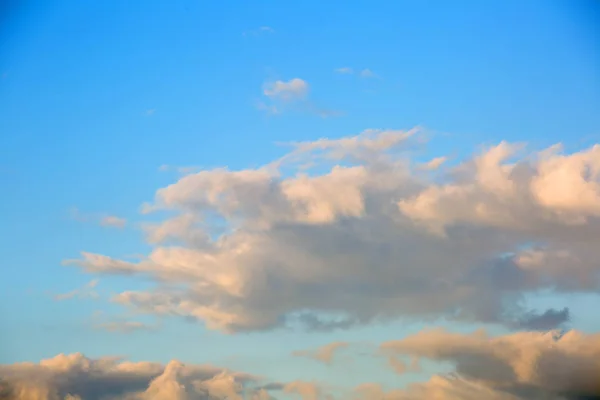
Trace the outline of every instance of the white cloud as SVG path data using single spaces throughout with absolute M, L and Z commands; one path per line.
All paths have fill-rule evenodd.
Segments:
M 65 399 L 142 400 L 206 400 L 223 398 L 224 395 L 233 400 L 241 399 L 242 389 L 252 395 L 262 394 L 266 391 L 258 389 L 259 379 L 248 374 L 231 372 L 209 365 L 185 365 L 177 361 L 172 361 L 166 365 L 149 362 L 129 362 L 113 357 L 90 359 L 79 353 L 67 355 L 60 354 L 54 358 L 43 360 L 39 363 L 20 363 L 9 365 L 0 365 L 0 392 L 6 399 L 17 400 L 61 400 Z
M 305 80 L 298 78 L 294 78 L 287 81 L 279 80 L 267 83 L 263 85 L 263 99 L 256 101 L 256 108 L 270 115 L 278 115 L 290 110 L 302 112 L 317 115 L 323 118 L 335 117 L 344 114 L 338 111 L 325 108 L 316 105 L 313 101 L 308 98 L 309 89 L 309 85 Z
M 263 92 L 265 96 L 285 101 L 290 101 L 304 98 L 308 92 L 309 86 L 307 82 L 299 78 L 294 78 L 286 82 L 284 81 L 278 80 L 272 83 L 266 84 Z
M 580 293 L 600 290 L 600 248 L 595 244 L 600 234 L 599 146 L 564 156 L 554 150 L 523 154 L 516 152 L 520 147 L 506 143 L 486 149 L 452 170 L 440 166 L 430 174 L 420 174 L 421 165 L 413 162 L 407 151 L 416 131 L 370 130 L 356 136 L 294 144 L 291 153 L 260 168 L 242 170 L 212 169 L 190 174 L 157 191 L 147 211 L 166 209 L 179 215 L 153 224 L 146 233 L 154 249 L 141 262 L 130 262 L 85 252 L 81 260 L 71 262 L 91 273 L 137 275 L 151 278 L 159 285 L 148 291 L 128 291 L 115 297 L 115 301 L 139 311 L 193 318 L 206 323 L 209 328 L 230 332 L 267 329 L 287 325 L 319 329 L 344 328 L 376 320 L 441 318 L 503 324 L 511 328 L 544 329 L 569 322 L 569 310 L 533 310 L 526 305 L 525 296 L 543 290 Z M 581 194 L 577 196 L 555 190 L 553 185 Z

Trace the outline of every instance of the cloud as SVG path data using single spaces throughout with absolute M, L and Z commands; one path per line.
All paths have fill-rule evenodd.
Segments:
M 245 391 L 252 396 L 265 393 L 264 389 L 257 388 L 260 381 L 250 374 L 231 372 L 209 365 L 186 365 L 174 360 L 165 365 L 151 362 L 130 362 L 114 357 L 91 359 L 79 353 L 67 355 L 61 354 L 53 358 L 44 360 L 39 363 L 20 363 L 9 365 L 0 365 L 0 389 L 3 393 L 3 399 L 20 400 L 61 400 L 66 399 L 107 400 L 203 400 L 226 398 L 233 400 L 242 400 L 241 393 Z
M 263 85 L 263 99 L 256 102 L 256 108 L 270 115 L 278 115 L 288 110 L 294 110 L 317 115 L 323 118 L 335 117 L 343 114 L 339 111 L 328 109 L 315 105 L 312 101 L 308 99 L 309 85 L 305 80 L 298 78 L 294 78 L 288 81 L 278 80 L 274 82 L 269 82 Z
M 317 400 L 321 398 L 321 391 L 320 386 L 313 382 L 299 381 L 295 381 L 287 384 L 284 388 L 284 392 L 289 393 L 294 393 L 299 395 L 302 400 Z
M 224 332 L 267 330 L 287 326 L 315 329 L 342 329 L 377 321 L 446 319 L 456 321 L 498 324 L 517 329 L 544 329 L 568 323 L 569 309 L 534 309 L 525 299 L 543 290 L 559 293 L 594 293 L 600 289 L 600 252 L 596 238 L 600 237 L 600 145 L 566 155 L 554 148 L 526 153 L 524 147 L 503 143 L 482 150 L 455 167 L 442 167 L 423 175 L 409 152 L 418 140 L 418 130 L 368 130 L 356 136 L 293 143 L 289 153 L 259 168 L 238 170 L 219 168 L 192 173 L 157 191 L 148 211 L 168 210 L 170 215 L 146 232 L 153 250 L 137 263 L 87 252 L 80 259 L 67 262 L 92 274 L 125 275 L 153 280 L 157 285 L 150 290 L 121 292 L 113 300 L 136 311 L 195 319 Z
M 365 68 L 359 71 L 355 71 L 353 68 L 347 67 L 344 67 L 340 68 L 334 69 L 334 72 L 340 74 L 351 75 L 357 72 L 357 75 L 363 78 L 376 78 L 378 77 L 373 71 L 368 68 Z
M 126 219 L 115 216 L 102 213 L 85 213 L 81 211 L 77 208 L 72 208 L 70 211 L 71 218 L 77 221 L 86 223 L 91 222 L 96 223 L 103 227 L 121 228 L 125 227 L 127 223 Z
M 343 74 L 353 74 L 353 69 L 349 67 L 341 67 L 343 68 L 338 68 L 334 70 L 336 73 Z
M 473 394 L 459 396 L 447 394 L 439 398 L 475 399 L 479 398 L 517 399 L 590 399 L 600 398 L 600 347 L 600 334 L 587 335 L 576 331 L 570 331 L 563 334 L 557 331 L 543 332 L 520 332 L 498 337 L 490 337 L 482 330 L 469 334 L 456 334 L 440 329 L 427 331 L 396 341 L 384 343 L 381 347 L 383 351 L 398 355 L 415 357 L 453 364 L 459 379 L 449 380 L 443 377 L 437 377 L 428 383 L 418 385 L 409 391 L 427 393 L 436 390 L 461 387 L 475 389 Z M 476 392 L 481 392 L 480 397 L 475 396 Z M 419 398 L 430 398 L 433 396 L 429 395 Z M 414 398 L 401 396 L 397 398 Z M 489 397 L 493 394 L 497 397 Z
M 348 346 L 348 343 L 344 342 L 334 342 L 321 347 L 315 350 L 308 350 L 296 351 L 292 353 L 292 355 L 302 357 L 306 357 L 322 362 L 326 364 L 331 364 L 336 352 Z
M 421 165 L 421 169 L 430 171 L 438 169 L 443 164 L 447 161 L 447 157 L 436 157 L 425 163 Z
M 105 216 L 100 220 L 100 224 L 101 226 L 110 227 L 122 228 L 126 226 L 126 221 L 124 218 L 120 218 L 115 216 Z
M 66 293 L 54 295 L 54 299 L 58 301 L 66 300 L 76 298 L 80 299 L 89 298 L 98 298 L 98 293 L 94 290 L 99 283 L 99 279 L 94 279 L 81 288 L 76 289 Z
M 285 101 L 290 101 L 303 98 L 307 95 L 309 87 L 307 82 L 299 78 L 294 78 L 286 82 L 284 81 L 278 80 L 272 83 L 266 84 L 263 92 L 265 96 Z
M 148 109 L 145 111 L 145 115 L 149 117 L 150 116 L 154 115 L 156 111 L 156 109 L 152 108 L 153 109 Z
M 138 321 L 110 321 L 96 324 L 95 323 L 94 328 L 96 329 L 114 333 L 131 333 L 139 331 L 143 331 L 152 330 L 157 327 Z
M 378 76 L 374 73 L 374 72 L 367 68 L 364 69 L 360 71 L 360 76 L 364 78 L 374 78 Z

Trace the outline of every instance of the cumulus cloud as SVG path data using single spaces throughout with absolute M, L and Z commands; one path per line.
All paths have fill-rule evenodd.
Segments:
M 309 87 L 307 82 L 299 78 L 294 78 L 286 82 L 284 81 L 278 80 L 274 82 L 266 84 L 263 92 L 265 96 L 285 101 L 290 101 L 303 98 L 307 95 Z
M 504 399 L 595 399 L 600 397 L 600 334 L 585 334 L 575 331 L 563 333 L 558 331 L 540 332 L 520 332 L 497 337 L 490 337 L 482 330 L 469 334 L 459 334 L 437 329 L 423 332 L 403 339 L 382 344 L 381 349 L 395 355 L 408 356 L 437 361 L 449 362 L 454 365 L 458 380 L 449 380 L 439 376 L 428 383 L 418 385 L 409 391 L 428 391 L 451 387 L 456 388 L 457 381 L 461 387 L 477 388 L 481 393 L 478 398 L 475 394 L 458 396 L 446 394 L 443 399 L 497 398 Z M 419 398 L 433 398 L 429 395 Z M 495 397 L 488 397 L 495 393 Z
M 378 320 L 447 318 L 452 320 L 501 324 L 512 328 L 546 329 L 569 322 L 569 310 L 540 310 L 529 308 L 525 298 L 542 290 L 569 293 L 590 293 L 600 289 L 600 249 L 596 244 L 600 233 L 600 145 L 565 155 L 557 147 L 528 153 L 520 146 L 504 143 L 484 149 L 454 168 L 441 166 L 425 176 L 409 155 L 418 131 L 368 130 L 356 136 L 294 143 L 289 154 L 256 169 L 233 170 L 219 168 L 190 174 L 157 191 L 154 201 L 146 207 L 146 211 L 169 210 L 172 217 L 154 223 L 146 232 L 153 249 L 143 260 L 134 263 L 86 251 L 80 259 L 67 262 L 93 274 L 117 274 L 151 278 L 157 285 L 150 290 L 121 292 L 113 300 L 137 311 L 198 319 L 210 328 L 230 332 L 260 330 L 299 325 L 311 329 L 346 328 Z
M 90 359 L 79 353 L 67 355 L 61 354 L 53 358 L 44 360 L 38 363 L 20 363 L 9 365 L 0 365 L 0 398 L 14 400 L 72 400 L 76 399 L 95 400 L 207 400 L 228 398 L 234 400 L 241 400 L 242 392 L 252 396 L 265 396 L 266 390 L 260 387 L 258 378 L 244 373 L 231 372 L 209 365 L 186 365 L 174 360 L 166 365 L 149 362 L 130 362 L 113 357 Z

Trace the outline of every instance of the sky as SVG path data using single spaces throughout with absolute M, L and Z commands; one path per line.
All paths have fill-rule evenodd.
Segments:
M 216 397 L 240 398 L 243 384 L 254 398 L 401 399 L 569 399 L 600 392 L 587 378 L 600 372 L 600 320 L 598 314 L 600 282 L 600 136 L 600 4 L 595 1 L 391 1 L 315 2 L 159 0 L 135 1 L 26 0 L 3 3 L 0 33 L 0 261 L 0 394 L 4 383 L 14 399 L 204 399 L 206 388 Z M 114 389 L 109 393 L 98 393 L 97 382 Z M 555 364 L 560 353 L 574 364 Z M 506 358 L 501 348 L 522 355 Z

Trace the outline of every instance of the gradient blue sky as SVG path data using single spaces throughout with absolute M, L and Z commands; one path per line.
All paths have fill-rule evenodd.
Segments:
M 102 298 L 56 302 L 51 296 L 81 287 L 92 278 L 60 262 L 77 257 L 82 250 L 120 257 L 149 252 L 137 225 L 141 203 L 152 199 L 156 190 L 174 181 L 175 173 L 159 170 L 160 165 L 241 168 L 255 167 L 285 154 L 277 143 L 354 135 L 365 129 L 426 127 L 432 136 L 429 155 L 466 155 L 483 144 L 523 140 L 538 148 L 562 141 L 568 150 L 577 150 L 600 140 L 600 80 L 599 3 L 580 1 L 397 1 L 207 2 L 194 0 L 98 1 L 25 1 L 5 18 L 0 45 L 0 262 L 4 268 L 0 284 L 0 363 L 39 359 L 63 352 L 81 351 L 91 356 L 118 354 L 140 360 L 210 362 L 263 373 L 280 380 L 319 377 L 338 385 L 352 381 L 352 363 L 336 371 L 288 356 L 291 351 L 340 340 L 379 342 L 417 331 L 422 325 L 395 323 L 330 333 L 267 332 L 228 336 L 204 329 L 201 324 L 168 319 L 158 331 L 121 334 L 94 330 L 88 326 L 99 310 L 109 315 L 122 315 L 122 309 L 106 300 L 108 295 L 133 287 L 128 279 L 102 277 L 97 288 Z M 315 107 L 340 113 L 325 119 L 311 112 L 287 112 L 272 116 L 257 108 L 264 82 L 299 77 L 310 83 L 310 101 Z M 580 312 L 574 322 L 583 330 L 600 330 L 600 321 L 594 321 L 586 299 L 578 298 L 571 302 Z M 100 227 L 93 219 L 103 213 L 128 219 L 125 230 Z M 372 70 L 374 77 L 334 73 L 341 67 Z M 391 383 L 394 375 L 377 368 L 374 360 L 372 377 Z M 91 221 L 72 216 L 74 207 Z M 538 301 L 551 305 L 553 298 Z

